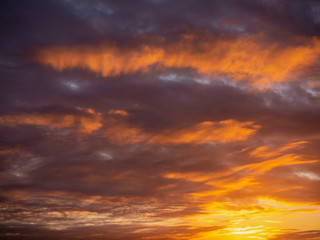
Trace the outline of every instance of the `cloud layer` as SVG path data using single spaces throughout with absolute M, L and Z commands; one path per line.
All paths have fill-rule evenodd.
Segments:
M 2 34 L 0 40 L 0 188 L 0 238 L 17 240 L 38 239 L 94 239 L 105 240 L 134 239 L 175 240 L 185 239 L 206 240 L 245 240 L 249 239 L 276 240 L 294 239 L 319 240 L 320 204 L 319 182 L 320 106 L 319 58 L 320 8 L 318 1 L 260 0 L 254 1 L 216 0 L 178 1 L 156 0 L 121 1 L 103 0 L 87 1 L 62 0 L 54 1 L 25 0 L 21 1 L 2 1 L 0 9 L 0 25 Z

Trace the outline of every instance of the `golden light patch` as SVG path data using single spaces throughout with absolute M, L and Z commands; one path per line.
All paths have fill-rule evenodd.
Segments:
M 291 202 L 281 201 L 272 198 L 258 197 L 239 201 L 235 200 L 228 202 L 214 202 L 203 204 L 204 213 L 186 217 L 187 221 L 196 226 L 207 226 L 211 224 L 226 224 L 227 227 L 220 229 L 217 231 L 207 232 L 195 239 L 204 240 L 216 239 L 223 240 L 236 240 L 257 239 L 266 240 L 284 231 L 280 229 L 294 228 L 306 230 L 310 227 L 310 223 L 305 220 L 309 219 L 316 223 L 320 218 L 319 214 L 320 208 L 317 206 L 311 206 L 307 204 Z M 312 222 L 313 227 L 317 228 Z

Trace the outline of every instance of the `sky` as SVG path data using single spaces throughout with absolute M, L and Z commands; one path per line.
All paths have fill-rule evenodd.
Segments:
M 320 240 L 320 2 L 315 0 L 56 0 L 0 0 L 0 239 L 11 240 L 250 240 Z

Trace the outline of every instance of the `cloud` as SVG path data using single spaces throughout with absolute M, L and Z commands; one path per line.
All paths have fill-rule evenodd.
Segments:
M 297 232 L 292 231 L 288 231 L 289 233 L 278 234 L 278 235 L 272 238 L 269 239 L 272 240 L 296 240 L 300 239 L 313 240 L 319 240 L 320 238 L 320 231 L 318 230 L 312 230 L 308 231 L 295 231 Z
M 319 164 L 320 149 L 319 108 L 319 53 L 320 25 L 318 19 L 319 5 L 317 1 L 279 0 L 219 0 L 161 1 L 139 0 L 133 1 L 93 0 L 32 0 L 16 1 L 2 0 L 0 10 L 0 27 L 3 33 L 0 40 L 0 205 L 1 239 L 21 240 L 48 239 L 172 240 L 249 239 L 317 239 L 320 219 Z
M 240 122 L 233 120 L 226 120 L 218 122 L 212 122 L 208 121 L 197 124 L 189 128 L 181 129 L 174 131 L 169 130 L 166 132 L 155 136 L 150 139 L 150 142 L 160 143 L 161 144 L 182 144 L 187 143 L 200 144 L 214 141 L 223 143 L 237 141 L 241 141 L 245 140 L 256 132 L 261 126 L 256 125 L 252 122 Z
M 306 143 L 305 141 L 299 141 L 301 142 L 290 143 L 278 149 L 262 154 L 260 150 L 264 147 L 259 147 L 250 153 L 251 157 L 253 152 L 255 157 L 264 159 L 255 163 L 244 164 L 226 169 L 217 173 L 211 173 L 207 175 L 196 173 L 198 172 L 190 173 L 170 173 L 165 176 L 169 178 L 187 179 L 188 181 L 203 182 L 212 186 L 213 191 L 195 193 L 196 196 L 224 196 L 242 189 L 259 188 L 263 184 L 259 180 L 259 176 L 262 176 L 273 169 L 276 168 L 289 166 L 303 164 L 308 164 L 317 163 L 319 160 L 313 159 L 307 160 L 303 155 L 288 153 L 283 153 L 283 151 L 293 148 Z M 239 195 L 240 198 L 246 195 Z M 258 190 L 256 194 L 261 194 Z M 267 156 L 268 160 L 264 160 Z M 237 196 L 233 196 L 234 200 Z
M 18 114 L 2 116 L 0 119 L 0 125 L 14 127 L 18 125 L 31 125 L 41 127 L 48 127 L 52 129 L 59 128 L 72 128 L 77 126 L 79 132 L 84 133 L 90 133 L 101 128 L 102 124 L 101 121 L 101 117 L 98 115 L 94 115 L 90 117 L 83 116 L 79 116 L 68 114 L 63 115 L 61 114 L 30 114 Z
M 109 224 L 108 227 L 92 226 L 77 227 L 66 230 L 48 230 L 36 227 L 29 226 L 21 224 L 22 225 L 17 225 L 9 229 L 5 228 L 4 229 L 7 233 L 1 236 L 5 238 L 24 239 L 34 239 L 36 240 L 45 238 L 50 240 L 52 239 L 56 239 L 56 237 L 70 239 L 82 239 L 93 238 L 99 240 L 106 239 L 106 235 L 110 239 L 124 240 L 129 238 L 134 240 L 145 239 L 163 240 L 186 239 L 193 237 L 200 236 L 204 233 L 215 231 L 223 227 L 220 226 L 206 227 L 196 227 L 184 225 L 173 227 L 165 227 L 161 226 L 155 227 L 146 227 L 139 224 L 129 225 L 122 224 L 124 225 Z M 75 236 L 75 234 L 80 234 L 79 236 Z
M 248 80 L 254 84 L 266 84 L 272 82 L 280 82 L 292 80 L 294 76 L 306 67 L 312 65 L 317 59 L 320 49 L 319 40 L 316 38 L 304 41 L 298 45 L 283 45 L 276 43 L 263 43 L 264 39 L 260 37 L 247 37 L 227 40 L 217 39 L 210 35 L 185 35 L 178 42 L 169 44 L 166 46 L 155 46 L 143 44 L 134 48 L 122 49 L 112 44 L 99 47 L 54 47 L 40 50 L 37 57 L 38 61 L 42 63 L 50 66 L 59 71 L 69 69 L 80 68 L 87 69 L 98 74 L 106 77 L 124 74 L 132 74 L 138 72 L 144 73 L 150 71 L 152 65 L 156 64 L 158 68 L 194 68 L 198 73 L 205 74 L 210 74 L 225 75 L 232 78 L 236 81 L 244 80 Z
M 247 139 L 257 131 L 262 126 L 256 125 L 252 122 L 239 122 L 235 120 L 226 120 L 218 122 L 207 121 L 196 124 L 193 126 L 176 129 L 169 129 L 159 133 L 152 134 L 144 132 L 143 130 L 135 127 L 131 127 L 124 124 L 117 123 L 106 130 L 106 137 L 112 142 L 118 144 L 130 144 L 145 141 L 148 143 L 152 143 L 166 145 L 189 144 L 202 144 L 210 142 L 216 142 L 225 143 L 237 141 L 242 141 Z

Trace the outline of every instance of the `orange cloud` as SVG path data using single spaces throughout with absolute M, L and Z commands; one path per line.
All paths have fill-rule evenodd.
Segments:
M 21 151 L 21 148 L 17 147 L 13 147 L 15 148 L 1 149 L 0 152 L 0 156 L 6 155 L 10 155 L 15 154 Z
M 276 167 L 283 166 L 287 166 L 299 164 L 311 163 L 318 162 L 318 160 L 306 160 L 302 159 L 302 156 L 293 154 L 285 154 L 283 156 L 269 160 L 257 163 L 249 164 L 244 166 L 238 167 L 233 170 L 238 171 L 240 171 L 244 169 L 249 170 L 256 174 L 261 174 L 272 169 Z
M 256 132 L 256 130 L 260 128 L 260 126 L 256 125 L 252 122 L 239 122 L 235 120 L 226 120 L 218 122 L 206 121 L 187 128 L 164 132 L 151 138 L 149 142 L 153 142 L 163 144 L 170 144 L 170 145 L 190 143 L 195 144 L 202 144 L 208 142 L 215 141 L 223 143 L 230 142 L 245 140 L 250 136 Z
M 282 46 L 276 43 L 271 45 L 266 45 L 262 43 L 263 39 L 256 37 L 245 37 L 235 40 L 216 40 L 211 36 L 204 36 L 186 35 L 179 41 L 168 45 L 164 47 L 158 47 L 150 45 L 143 45 L 134 49 L 122 49 L 112 45 L 108 45 L 97 47 L 55 47 L 43 49 L 39 52 L 37 57 L 39 61 L 52 67 L 59 71 L 77 67 L 87 69 L 103 76 L 112 76 L 131 73 L 148 71 L 148 67 L 156 63 L 160 67 L 166 67 L 191 68 L 195 69 L 202 74 L 220 74 L 232 77 L 236 80 L 240 80 L 247 79 L 259 83 L 278 82 L 290 80 L 291 75 L 296 72 L 313 63 L 320 52 L 320 41 L 316 38 L 306 41 L 302 45 L 286 46 Z
M 281 167 L 319 162 L 318 160 L 307 158 L 300 154 L 290 153 L 282 153 L 290 149 L 298 148 L 307 143 L 306 141 L 300 141 L 287 144 L 285 146 L 272 150 L 267 151 L 268 147 L 266 146 L 260 147 L 252 151 L 250 155 L 252 157 L 257 157 L 263 160 L 261 161 L 233 167 L 224 171 L 217 172 L 206 175 L 194 172 L 188 173 L 171 172 L 164 175 L 165 178 L 178 178 L 193 182 L 204 182 L 207 184 L 211 185 L 213 190 L 202 192 L 194 193 L 194 196 L 204 197 L 211 196 L 224 196 L 232 192 L 245 188 L 257 189 L 261 186 L 261 182 L 258 179 L 258 177 L 271 170 L 278 167 Z
M 105 132 L 105 135 L 111 143 L 118 145 L 122 145 L 138 143 L 139 142 L 146 141 L 150 136 L 141 129 L 139 128 L 128 126 L 127 124 L 123 123 L 117 123 L 113 121 L 112 122 L 110 126 L 109 126 Z
M 102 127 L 101 117 L 99 115 L 85 116 L 79 116 L 68 114 L 64 115 L 54 114 L 17 114 L 13 115 L 8 115 L 0 117 L 0 125 L 10 126 L 25 125 L 30 125 L 46 127 L 53 128 L 71 128 L 76 126 L 79 132 L 86 133 L 90 133 Z
M 114 125 L 111 125 L 106 131 L 106 137 L 112 142 L 119 145 L 126 144 L 131 144 L 145 141 L 152 143 L 167 145 L 190 144 L 201 144 L 214 141 L 224 143 L 228 142 L 241 141 L 245 140 L 255 133 L 260 127 L 252 122 L 239 122 L 235 120 L 226 120 L 218 122 L 206 121 L 189 127 L 178 129 L 170 129 L 154 135 L 146 132 L 139 128 L 131 127 L 124 123 L 119 123 L 114 120 Z
M 129 116 L 128 115 L 127 111 L 119 109 L 117 110 L 110 110 L 108 113 L 112 115 Z
M 80 132 L 86 133 L 90 133 L 101 128 L 103 124 L 102 124 L 100 115 L 96 117 L 92 118 L 86 117 L 81 117 L 80 120 L 79 128 L 78 128 Z
M 44 126 L 48 126 L 52 128 L 66 128 L 71 127 L 74 123 L 75 119 L 74 116 L 70 115 L 61 115 L 47 114 L 43 115 L 35 114 L 19 114 L 15 115 L 10 115 L 4 116 L 0 118 L 0 124 L 3 125 L 13 126 L 20 125 L 33 125 Z
M 304 147 L 305 144 L 310 143 L 306 141 L 296 141 L 298 142 L 294 142 L 287 144 L 280 148 L 276 149 L 270 149 L 270 147 L 268 146 L 262 146 L 257 148 L 250 152 L 250 156 L 252 157 L 263 158 L 268 158 L 272 157 L 279 156 L 285 152 L 289 150 L 297 149 L 300 148 Z
M 260 186 L 260 183 L 257 179 L 257 177 L 277 167 L 292 166 L 292 165 L 307 164 L 318 162 L 318 160 L 311 159 L 305 159 L 303 155 L 291 153 L 281 154 L 281 149 L 286 149 L 286 150 L 290 147 L 296 146 L 306 143 L 302 141 L 293 144 L 291 143 L 279 149 L 274 150 L 274 152 L 264 152 L 263 154 L 259 154 L 259 158 L 271 157 L 271 159 L 263 161 L 256 163 L 252 163 L 237 167 L 232 168 L 225 176 L 226 177 L 221 180 L 218 178 L 211 181 L 211 185 L 212 184 L 223 188 L 215 192 L 223 195 L 223 194 L 246 187 Z M 240 174 L 240 177 L 234 179 L 234 174 Z

